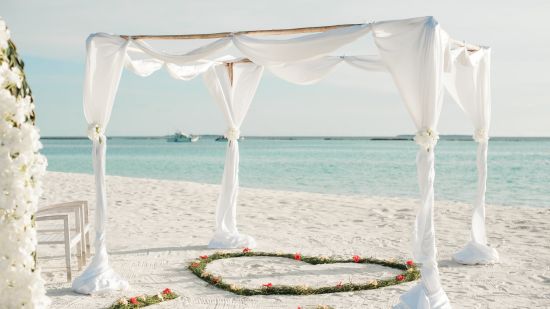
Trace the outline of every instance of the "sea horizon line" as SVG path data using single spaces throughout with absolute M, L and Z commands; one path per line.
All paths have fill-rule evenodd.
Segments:
M 340 136 L 318 135 L 288 135 L 276 135 L 270 136 L 264 135 L 244 135 L 244 139 L 275 140 L 358 140 L 370 140 L 374 141 L 378 140 L 382 141 L 387 140 L 394 141 L 403 140 L 408 141 L 413 140 L 414 135 L 408 134 L 404 134 L 402 135 L 380 136 Z M 550 136 L 491 136 L 490 140 L 505 140 L 509 141 L 514 140 L 550 140 Z M 153 135 L 149 136 L 133 135 L 118 135 L 114 136 L 109 136 L 108 139 L 164 139 L 172 135 Z M 469 141 L 473 140 L 472 135 L 458 134 L 442 134 L 439 139 L 450 141 L 454 140 L 463 141 Z M 86 136 L 42 136 L 41 139 L 46 140 L 84 140 L 89 138 Z M 201 134 L 200 138 L 214 138 L 223 137 L 223 135 L 217 134 Z

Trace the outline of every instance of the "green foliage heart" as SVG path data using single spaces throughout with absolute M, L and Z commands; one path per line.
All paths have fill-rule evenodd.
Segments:
M 264 252 L 253 252 L 247 249 L 242 252 L 230 253 L 232 252 L 217 252 L 209 256 L 201 256 L 200 259 L 193 261 L 188 268 L 197 276 L 203 280 L 219 288 L 233 293 L 239 295 L 249 296 L 258 295 L 308 295 L 355 291 L 375 289 L 399 284 L 416 280 L 420 278 L 420 272 L 415 264 L 410 261 L 404 262 L 383 260 L 372 258 L 362 258 L 355 256 L 349 259 L 307 256 L 299 256 L 300 261 L 313 265 L 323 264 L 352 263 L 375 264 L 401 270 L 401 274 L 394 277 L 377 280 L 373 280 L 365 283 L 351 283 L 339 284 L 335 286 L 316 287 L 281 285 L 275 285 L 263 286 L 259 288 L 250 288 L 242 287 L 224 282 L 222 278 L 206 271 L 206 266 L 210 263 L 216 260 L 243 257 L 275 257 L 293 259 L 297 259 L 296 254 L 288 254 Z

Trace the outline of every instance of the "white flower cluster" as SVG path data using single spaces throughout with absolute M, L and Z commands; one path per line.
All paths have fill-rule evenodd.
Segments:
M 482 129 L 477 129 L 474 133 L 473 138 L 476 142 L 481 143 L 487 142 L 489 139 L 489 137 L 487 132 L 485 129 L 481 128 Z
M 34 227 L 33 215 L 36 210 L 39 197 L 41 193 L 41 179 L 46 169 L 46 159 L 38 153 L 41 146 L 38 131 L 32 122 L 31 117 L 34 107 L 29 93 L 20 92 L 23 82 L 23 75 L 19 67 L 10 67 L 6 50 L 10 36 L 4 21 L 0 17 L 0 204 L 0 308 L 46 308 L 49 304 L 49 300 L 45 295 L 44 282 L 40 275 L 40 270 L 36 267 L 33 255 L 36 251 L 36 231 Z M 16 97 L 11 92 L 16 90 L 20 95 Z
M 414 138 L 414 141 L 420 146 L 424 148 L 427 152 L 433 149 L 437 143 L 439 139 L 439 136 L 436 130 L 429 128 L 421 130 L 420 131 L 419 130 Z
M 238 140 L 240 137 L 240 133 L 239 129 L 235 128 L 229 128 L 226 132 L 224 136 L 229 140 L 232 141 Z
M 93 141 L 99 140 L 99 143 L 102 143 L 105 138 L 104 129 L 98 124 L 93 123 L 88 126 L 88 130 L 87 134 L 89 139 Z

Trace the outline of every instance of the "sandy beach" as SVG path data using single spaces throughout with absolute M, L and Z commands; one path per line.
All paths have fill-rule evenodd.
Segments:
M 107 176 L 107 183 L 109 204 L 107 233 L 111 264 L 116 271 L 130 282 L 131 290 L 106 296 L 84 296 L 73 293 L 65 278 L 62 246 L 39 245 L 39 260 L 53 308 L 104 308 L 112 304 L 118 297 L 144 293 L 156 293 L 168 287 L 180 294 L 180 298 L 150 308 L 294 308 L 318 304 L 330 305 L 336 308 L 388 308 L 397 303 L 399 295 L 411 287 L 412 283 L 368 291 L 308 296 L 237 296 L 208 285 L 187 270 L 187 265 L 199 256 L 216 252 L 206 248 L 214 228 L 214 213 L 219 186 L 187 182 Z M 254 250 L 291 253 L 300 252 L 305 255 L 348 256 L 355 255 L 404 259 L 410 258 L 410 241 L 417 200 L 399 198 L 334 195 L 242 188 L 239 199 L 238 214 L 240 231 L 256 238 L 259 246 Z M 543 208 L 487 206 L 487 226 L 490 245 L 496 247 L 501 256 L 500 264 L 489 266 L 463 266 L 451 261 L 451 255 L 469 239 L 470 204 L 436 200 L 435 210 L 436 232 L 442 282 L 454 308 L 548 308 L 550 304 L 550 209 Z M 240 258 L 212 263 L 209 270 L 232 282 L 248 286 L 255 286 L 267 282 L 275 284 L 303 284 L 314 286 L 371 279 L 392 274 L 392 270 L 378 266 L 348 265 L 315 266 L 274 258 Z M 84 199 L 91 204 L 92 219 L 96 199 L 92 175 L 49 172 L 45 178 L 41 205 Z

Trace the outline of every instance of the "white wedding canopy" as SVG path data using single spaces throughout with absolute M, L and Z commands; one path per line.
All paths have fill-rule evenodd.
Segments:
M 228 144 L 221 191 L 216 210 L 216 229 L 208 247 L 215 248 L 255 247 L 255 241 L 252 237 L 238 233 L 236 211 L 238 190 L 239 144 L 240 129 L 265 68 L 286 81 L 298 84 L 311 84 L 317 82 L 342 63 L 367 71 L 383 71 L 391 74 L 418 131 L 414 140 L 420 145 L 417 156 L 417 170 L 420 193 L 420 201 L 413 233 L 413 258 L 421 264 L 422 281 L 402 296 L 397 308 L 450 308 L 450 303 L 441 285 L 436 256 L 435 234 L 433 214 L 434 198 L 434 151 L 438 139 L 437 128 L 445 87 L 473 122 L 475 129 L 474 139 L 479 143 L 478 158 L 478 190 L 473 212 L 470 242 L 454 256 L 455 260 L 463 264 L 493 263 L 498 261 L 498 253 L 487 245 L 485 226 L 485 197 L 487 162 L 487 146 L 490 117 L 490 49 L 460 43 L 450 38 L 433 17 L 421 17 L 410 19 L 341 26 L 324 27 L 331 30 L 287 39 L 257 39 L 243 33 L 214 34 L 217 40 L 184 54 L 178 55 L 155 51 L 142 38 L 178 38 L 178 36 L 143 36 L 135 37 L 112 35 L 103 33 L 93 34 L 87 39 L 87 58 L 84 91 L 84 111 L 89 127 L 89 136 L 93 143 L 93 156 L 97 195 L 95 256 L 85 272 L 73 282 L 73 289 L 79 293 L 91 294 L 127 288 L 128 284 L 109 267 L 105 238 L 107 201 L 105 183 L 105 154 L 107 139 L 104 134 L 108 124 L 123 67 L 141 76 L 147 76 L 164 67 L 176 79 L 189 80 L 202 73 L 207 87 L 222 111 L 228 128 L 226 134 Z M 379 54 L 350 56 L 332 55 L 334 51 L 367 35 L 371 33 Z M 213 57 L 231 45 L 247 58 Z

